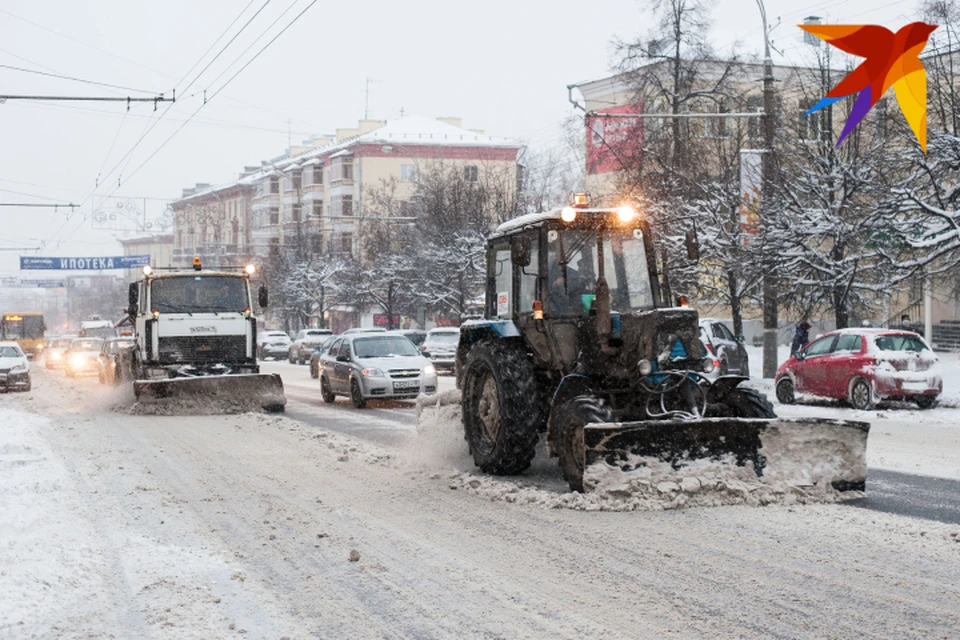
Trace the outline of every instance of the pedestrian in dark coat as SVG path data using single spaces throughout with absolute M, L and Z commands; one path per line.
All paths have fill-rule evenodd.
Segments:
M 809 330 L 811 326 L 808 322 L 804 321 L 797 326 L 791 349 L 791 356 L 804 347 L 809 341 Z

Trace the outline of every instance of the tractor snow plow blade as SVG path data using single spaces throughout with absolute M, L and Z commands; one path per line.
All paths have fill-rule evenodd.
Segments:
M 837 500 L 843 497 L 860 497 L 866 482 L 866 449 L 869 423 L 824 419 L 771 419 L 707 418 L 687 421 L 655 421 L 587 424 L 584 428 L 585 462 L 583 481 L 584 491 L 604 491 L 615 494 L 645 494 L 674 502 L 672 506 L 718 504 Z
M 174 378 L 159 380 L 138 380 L 133 383 L 138 403 L 148 407 L 167 408 L 175 412 L 179 410 L 194 411 L 199 410 L 206 413 L 241 412 L 262 409 L 268 412 L 283 412 L 286 402 L 282 381 L 279 374 L 233 374 Z

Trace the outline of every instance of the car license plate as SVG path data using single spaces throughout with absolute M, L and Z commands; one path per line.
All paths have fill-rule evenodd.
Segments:
M 923 391 L 928 389 L 929 387 L 926 381 L 904 381 L 902 384 L 902 389 L 909 391 Z
M 410 381 L 395 381 L 393 384 L 395 390 L 401 390 L 416 389 L 420 387 L 420 382 L 417 380 L 412 380 Z

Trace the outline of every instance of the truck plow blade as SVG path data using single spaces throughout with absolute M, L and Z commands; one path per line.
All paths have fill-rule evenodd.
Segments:
M 159 380 L 138 380 L 134 382 L 134 389 L 139 403 L 147 407 L 154 406 L 159 409 L 184 410 L 192 411 L 199 410 L 205 413 L 238 412 L 262 409 L 268 412 L 283 412 L 286 402 L 281 377 L 277 374 L 234 374 L 175 378 Z
M 866 488 L 866 447 L 869 423 L 824 419 L 766 419 L 708 418 L 698 420 L 587 424 L 584 428 L 585 461 L 583 483 L 584 491 L 604 491 L 610 493 L 646 494 L 675 501 L 674 507 L 686 504 L 768 503 L 782 499 L 806 501 L 841 498 L 840 492 L 848 492 L 845 497 L 857 497 Z

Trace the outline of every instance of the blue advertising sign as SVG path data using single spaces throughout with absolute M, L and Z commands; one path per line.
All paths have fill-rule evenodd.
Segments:
M 65 287 L 65 280 L 29 280 L 21 279 L 21 285 L 32 286 L 43 288 L 61 288 Z
M 130 256 L 104 257 L 54 257 L 20 256 L 20 270 L 94 270 L 138 268 L 150 264 L 150 255 L 132 255 Z

